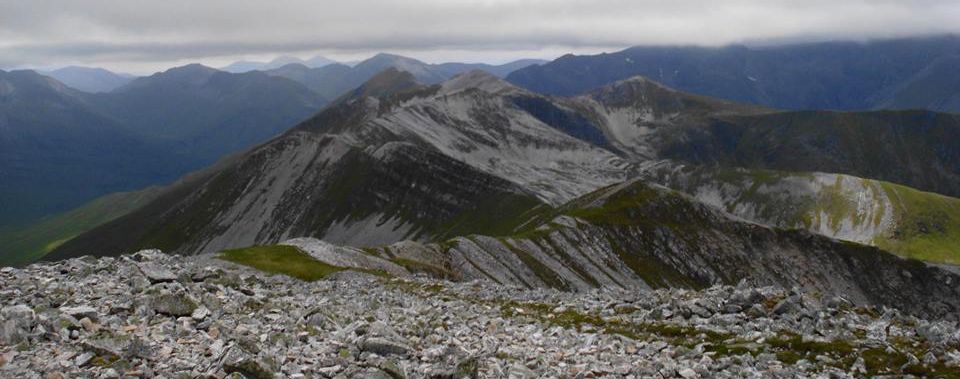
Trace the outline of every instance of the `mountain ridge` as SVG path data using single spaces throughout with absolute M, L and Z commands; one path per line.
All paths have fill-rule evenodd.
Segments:
M 361 246 L 373 242 L 380 244 L 409 239 L 427 242 L 445 235 L 441 229 L 423 235 L 416 211 L 400 217 L 360 207 L 346 213 L 320 213 L 310 217 L 303 216 L 304 209 L 323 208 L 324 200 L 339 195 L 339 203 L 358 204 L 351 196 L 366 196 L 355 188 L 367 188 L 370 178 L 360 175 L 346 175 L 348 168 L 360 164 L 366 171 L 399 162 L 392 157 L 405 156 L 422 167 L 405 169 L 406 176 L 397 180 L 419 182 L 414 188 L 429 188 L 435 179 L 420 155 L 501 183 L 496 187 L 537 199 L 518 209 L 521 214 L 556 207 L 596 189 L 625 181 L 640 170 L 638 163 L 683 155 L 696 163 L 726 162 L 736 157 L 737 141 L 753 141 L 743 130 L 758 128 L 757 133 L 775 138 L 770 145 L 815 152 L 816 144 L 789 145 L 796 139 L 763 121 L 770 117 L 793 117 L 804 112 L 784 112 L 685 94 L 639 78 L 621 82 L 587 96 L 571 98 L 546 97 L 516 87 L 492 75 L 473 70 L 435 86 L 413 84 L 412 74 L 392 70 L 369 82 L 369 87 L 392 90 L 366 92 L 363 87 L 276 139 L 238 158 L 225 182 L 209 181 L 193 191 L 199 194 L 219 194 L 207 200 L 187 194 L 157 208 L 166 210 L 179 203 L 179 209 L 220 209 L 197 223 L 169 222 L 170 233 L 203 230 L 202 236 L 167 238 L 161 247 L 171 252 L 192 253 L 256 244 L 274 244 L 284 237 L 318 237 Z M 112 232 L 102 228 L 61 246 L 59 258 L 95 249 L 93 242 L 108 239 Z M 927 146 L 943 141 L 936 127 L 909 128 Z M 372 186 L 382 199 L 407 196 L 394 188 Z M 146 246 L 143 241 L 128 241 L 110 249 L 111 254 Z M 615 138 L 611 130 L 639 129 L 641 139 Z M 858 120 L 903 112 L 840 114 Z M 251 229 L 224 234 L 216 228 L 247 224 Z M 960 130 L 960 122 L 946 115 L 944 130 Z M 831 162 L 842 162 L 856 155 L 831 151 Z M 789 162 L 813 170 L 821 163 L 794 159 Z M 774 168 L 785 163 L 755 161 L 751 168 Z M 382 237 L 365 241 L 344 237 L 362 235 L 364 231 Z M 839 126 L 851 130 L 850 122 L 823 125 L 823 134 Z M 115 225 L 138 225 L 137 216 L 116 220 Z M 326 176 L 304 170 L 312 161 Z M 858 133 L 870 133 L 870 129 L 858 124 L 851 126 Z M 311 184 L 305 187 L 290 178 L 305 177 Z M 815 127 L 801 126 L 798 131 L 822 133 Z M 946 165 L 959 161 L 946 155 L 939 161 Z M 325 221 L 308 225 L 296 223 L 311 218 Z M 614 142 L 632 149 L 603 147 Z M 307 188 L 316 188 L 310 197 L 300 192 Z M 283 169 L 280 162 L 302 162 Z M 465 199 L 451 190 L 446 191 L 453 198 Z M 423 201 L 437 195 L 424 195 L 416 201 Z M 834 164 L 839 172 L 848 165 Z M 697 154 L 689 154 L 684 149 L 696 149 Z M 904 167 L 895 161 L 890 168 Z M 717 123 L 731 123 L 717 129 Z
M 105 69 L 94 67 L 70 66 L 54 70 L 38 72 L 44 75 L 52 77 L 70 87 L 89 93 L 94 93 L 109 92 L 130 82 L 134 78 L 129 75 L 115 73 Z
M 942 59 L 960 55 L 960 38 L 955 35 L 881 40 L 866 43 L 844 42 L 807 43 L 766 47 L 750 47 L 739 45 L 720 47 L 666 46 L 636 46 L 618 52 L 588 56 L 565 55 L 550 63 L 517 70 L 507 77 L 509 81 L 535 91 L 555 95 L 577 95 L 617 80 L 637 75 L 642 75 L 675 88 L 689 92 L 776 108 L 799 110 L 806 109 L 866 110 L 884 107 L 920 107 L 936 111 L 960 112 L 948 91 L 942 91 L 941 81 L 953 82 L 956 75 L 947 70 L 938 70 L 942 74 L 931 80 L 918 75 Z M 929 98 L 930 89 L 937 89 L 938 98 Z

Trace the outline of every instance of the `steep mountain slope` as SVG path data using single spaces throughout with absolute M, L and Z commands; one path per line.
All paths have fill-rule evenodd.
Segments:
M 327 98 L 337 98 L 346 92 L 359 86 L 380 72 L 392 68 L 411 73 L 420 82 L 426 84 L 435 84 L 453 77 L 458 74 L 478 69 L 486 71 L 498 76 L 502 77 L 520 68 L 536 64 L 543 63 L 543 61 L 526 59 L 499 65 L 455 63 L 429 64 L 410 58 L 389 54 L 380 54 L 351 66 L 340 64 L 332 64 L 317 68 L 302 64 L 291 64 L 265 71 L 268 74 L 287 78 L 298 82 Z
M 739 220 L 672 190 L 634 180 L 604 188 L 574 200 L 552 212 L 544 213 L 522 233 L 506 237 L 468 236 L 437 244 L 399 243 L 366 251 L 382 259 L 459 280 L 477 279 L 522 286 L 583 290 L 601 286 L 632 288 L 673 287 L 699 288 L 721 283 L 732 284 L 744 281 L 752 285 L 775 285 L 787 288 L 798 287 L 810 292 L 841 296 L 860 304 L 879 304 L 913 310 L 921 314 L 944 315 L 960 310 L 960 291 L 955 285 L 960 276 L 911 260 L 902 259 L 874 248 L 834 240 L 802 231 L 775 229 Z M 289 242 L 309 251 L 319 245 L 302 240 Z M 310 254 L 322 260 L 322 255 Z
M 72 88 L 89 93 L 95 93 L 108 92 L 120 87 L 135 79 L 131 76 L 117 74 L 101 68 L 71 66 L 51 71 L 41 72 L 41 74 L 51 77 Z
M 841 173 L 893 182 L 924 190 L 955 196 L 960 195 L 960 115 L 920 111 L 835 112 L 829 111 L 778 111 L 679 92 L 643 78 L 638 77 L 617 82 L 574 98 L 556 99 L 531 97 L 518 103 L 533 114 L 547 121 L 554 127 L 617 152 L 631 162 L 666 159 L 702 164 L 802 172 L 811 171 Z
M 587 122 L 581 129 L 592 128 L 601 132 L 606 143 L 636 161 L 654 159 L 670 154 L 676 145 L 685 146 L 694 136 L 704 133 L 702 126 L 722 116 L 737 115 L 751 116 L 772 113 L 769 109 L 681 92 L 641 77 L 633 77 L 592 91 L 586 95 L 559 101 L 566 107 L 582 115 Z M 698 159 L 700 146 L 694 145 L 683 159 Z
M 704 203 L 713 205 L 733 215 L 759 223 L 792 229 L 797 228 L 840 239 L 876 246 L 907 257 L 941 263 L 960 264 L 960 199 L 916 190 L 895 184 L 845 175 L 820 173 L 791 173 L 778 171 L 680 165 L 658 162 L 643 170 L 642 176 L 646 179 L 689 194 Z
M 960 112 L 960 91 L 956 91 L 960 86 L 960 75 L 956 75 L 956 67 L 960 67 L 960 54 L 941 57 L 911 78 L 893 90 L 891 94 L 877 104 L 876 108 L 893 109 L 917 109 L 921 108 L 953 112 Z
M 695 162 L 754 168 L 769 168 L 787 171 L 812 171 L 842 173 L 893 182 L 924 190 L 955 196 L 960 195 L 960 115 L 919 111 L 884 111 L 851 113 L 811 111 L 767 114 L 747 117 L 737 116 L 723 117 L 711 121 L 700 133 L 687 135 L 693 143 L 675 141 L 662 147 L 663 157 L 681 159 Z
M 390 129 L 381 123 L 383 118 L 411 111 L 395 104 L 408 97 L 435 93 L 431 99 L 442 96 L 438 88 L 417 87 L 409 74 L 402 74 L 394 70 L 373 79 L 357 92 L 361 96 L 345 99 L 282 136 L 251 151 L 205 178 L 170 189 L 157 200 L 141 209 L 64 244 L 53 253 L 52 258 L 95 252 L 118 255 L 134 246 L 161 246 L 167 250 L 189 253 L 218 251 L 225 248 L 275 242 L 295 236 L 318 236 L 332 241 L 363 245 L 391 242 L 405 239 L 430 240 L 483 231 L 503 233 L 511 231 L 520 215 L 542 203 L 533 194 L 516 183 L 489 174 L 470 164 L 453 159 L 397 125 Z M 392 94 L 381 89 L 400 90 Z M 378 93 L 380 98 L 363 96 Z M 402 124 L 407 129 L 416 125 Z
M 766 47 L 731 46 L 720 48 L 683 47 L 635 47 L 614 53 L 589 56 L 564 56 L 550 63 L 518 70 L 507 77 L 510 82 L 538 92 L 559 95 L 575 95 L 626 78 L 641 75 L 681 90 L 704 95 L 784 109 L 813 109 L 866 110 L 884 106 L 922 108 L 938 111 L 960 112 L 952 98 L 956 95 L 946 90 L 936 92 L 903 90 L 897 88 L 947 88 L 936 84 L 956 82 L 957 73 L 942 66 L 960 55 L 960 38 L 953 36 L 903 39 L 864 43 L 833 42 Z

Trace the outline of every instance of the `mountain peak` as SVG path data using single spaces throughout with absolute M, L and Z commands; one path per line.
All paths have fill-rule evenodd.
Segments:
M 59 96 L 76 97 L 79 92 L 65 85 L 54 78 L 39 73 L 33 70 L 13 70 L 8 72 L 0 71 L 0 82 L 5 83 L 1 91 L 4 95 L 8 95 L 14 92 L 22 92 L 35 95 L 40 93 L 49 94 L 56 94 Z
M 374 76 L 352 92 L 345 96 L 345 99 L 363 97 L 380 97 L 405 91 L 420 86 L 413 74 L 391 67 Z
M 153 85 L 157 83 L 177 83 L 191 85 L 201 85 L 206 82 L 215 74 L 222 71 L 197 63 L 171 68 L 165 71 L 156 73 L 147 77 L 139 78 L 115 90 L 122 92 L 141 87 Z
M 367 60 L 373 61 L 380 60 L 403 61 L 415 61 L 420 62 L 416 59 L 394 54 L 380 52 Z
M 441 91 L 443 93 L 450 94 L 469 89 L 478 89 L 493 94 L 504 94 L 516 92 L 523 90 L 484 70 L 475 69 L 458 75 L 443 83 Z
M 688 116 L 695 115 L 718 114 L 724 113 L 755 114 L 771 112 L 771 109 L 754 105 L 741 103 L 688 93 L 667 86 L 643 76 L 634 76 L 598 88 L 587 93 L 586 96 L 604 105 L 614 107 L 628 107 L 648 109 L 661 114 L 682 113 Z

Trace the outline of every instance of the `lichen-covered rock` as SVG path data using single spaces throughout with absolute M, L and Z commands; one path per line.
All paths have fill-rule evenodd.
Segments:
M 0 344 L 14 345 L 27 340 L 36 322 L 36 315 L 33 309 L 25 305 L 20 304 L 18 305 L 8 306 L 0 309 Z
M 232 349 L 224 360 L 222 368 L 226 373 L 231 374 L 237 373 L 243 375 L 243 377 L 251 379 L 273 379 L 275 376 L 273 371 L 255 357 L 247 354 L 237 349 Z
M 195 300 L 188 294 L 181 292 L 168 292 L 155 295 L 153 295 L 148 298 L 147 302 L 150 308 L 157 313 L 165 315 L 178 317 L 187 316 L 191 316 L 199 306 Z
M 410 347 L 402 343 L 379 337 L 370 337 L 372 338 L 367 338 L 362 341 L 359 346 L 361 350 L 371 352 L 382 356 L 395 355 L 403 355 L 407 354 L 411 351 Z

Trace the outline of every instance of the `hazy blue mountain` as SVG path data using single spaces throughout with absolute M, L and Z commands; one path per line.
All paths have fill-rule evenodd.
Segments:
M 878 108 L 898 109 L 923 108 L 956 112 L 960 111 L 960 74 L 956 73 L 960 65 L 960 54 L 940 57 L 911 78 L 895 88 L 890 94 L 877 104 Z
M 69 66 L 57 70 L 41 72 L 40 73 L 51 77 L 72 88 L 91 93 L 109 92 L 128 83 L 134 79 L 134 76 L 114 73 L 105 69 L 88 67 Z
M 491 73 L 498 77 L 504 78 L 512 72 L 530 66 L 543 64 L 550 61 L 535 59 L 523 59 L 511 62 L 500 65 L 494 65 L 479 63 L 445 63 L 434 65 L 436 69 L 448 75 L 452 76 L 460 73 L 478 69 Z
M 448 79 L 458 74 L 477 69 L 486 71 L 500 77 L 505 76 L 516 69 L 545 62 L 540 60 L 526 59 L 499 65 L 455 63 L 429 64 L 415 59 L 396 55 L 382 53 L 351 66 L 337 63 L 317 68 L 302 64 L 292 63 L 266 72 L 271 75 L 284 77 L 298 82 L 327 98 L 333 99 L 362 84 L 377 74 L 391 68 L 411 73 L 420 82 L 426 84 L 435 84 Z
M 319 55 L 318 55 L 308 59 L 303 64 L 307 66 L 313 68 L 318 68 L 333 64 L 338 62 Z
M 335 98 L 356 86 L 358 81 L 362 83 L 361 76 L 356 73 L 351 67 L 340 64 L 333 64 L 318 68 L 311 68 L 301 64 L 290 64 L 273 70 L 265 71 L 268 75 L 286 78 L 298 82 L 313 91 L 326 98 L 331 99 Z
M 267 62 L 248 61 L 244 60 L 232 63 L 226 66 L 220 68 L 220 70 L 227 72 L 234 73 L 242 73 L 257 70 L 264 66 Z
M 110 93 L 97 95 L 92 100 L 99 110 L 114 117 L 130 129 L 148 137 L 177 141 L 185 151 L 201 160 L 202 164 L 208 164 L 225 154 L 265 140 L 317 111 L 327 100 L 294 81 L 257 72 L 231 74 L 197 64 L 192 64 L 138 79 Z
M 767 47 L 728 46 L 717 48 L 678 46 L 651 47 L 639 46 L 614 53 L 585 56 L 566 55 L 552 62 L 515 71 L 507 77 L 510 82 L 541 93 L 559 95 L 575 95 L 618 80 L 640 75 L 680 90 L 716 97 L 785 109 L 812 109 L 863 110 L 887 107 L 902 108 L 906 107 L 955 112 L 960 111 L 954 86 L 960 73 L 951 69 L 960 55 L 960 38 L 953 36 L 888 40 L 867 43 L 839 42 L 812 43 Z
M 256 70 L 262 71 L 275 69 L 292 64 L 299 64 L 311 68 L 320 68 L 337 62 L 322 56 L 318 55 L 306 60 L 291 56 L 280 56 L 268 62 L 246 61 L 239 61 L 223 67 L 220 70 L 232 73 L 243 73 Z
M 198 165 L 185 165 L 182 155 L 166 148 L 159 142 L 143 138 L 127 128 L 115 119 L 98 111 L 91 103 L 89 94 L 67 87 L 51 78 L 29 71 L 0 72 L 0 228 L 29 221 L 40 216 L 69 209 L 102 194 L 141 188 L 152 183 L 168 182 Z
M 289 64 L 297 63 L 298 64 L 305 64 L 306 62 L 298 57 L 290 56 L 279 56 L 270 61 L 266 63 L 261 67 L 257 70 L 267 70 L 277 68 Z
M 92 94 L 73 89 L 51 78 L 29 71 L 2 72 L 0 78 L 0 228 L 29 222 L 41 216 L 73 208 L 88 200 L 108 193 L 138 189 L 149 185 L 167 183 L 187 172 L 209 165 L 224 155 L 266 140 L 314 113 L 327 102 L 324 98 L 293 81 L 260 73 L 232 74 L 197 65 L 189 65 L 135 80 L 109 93 Z

